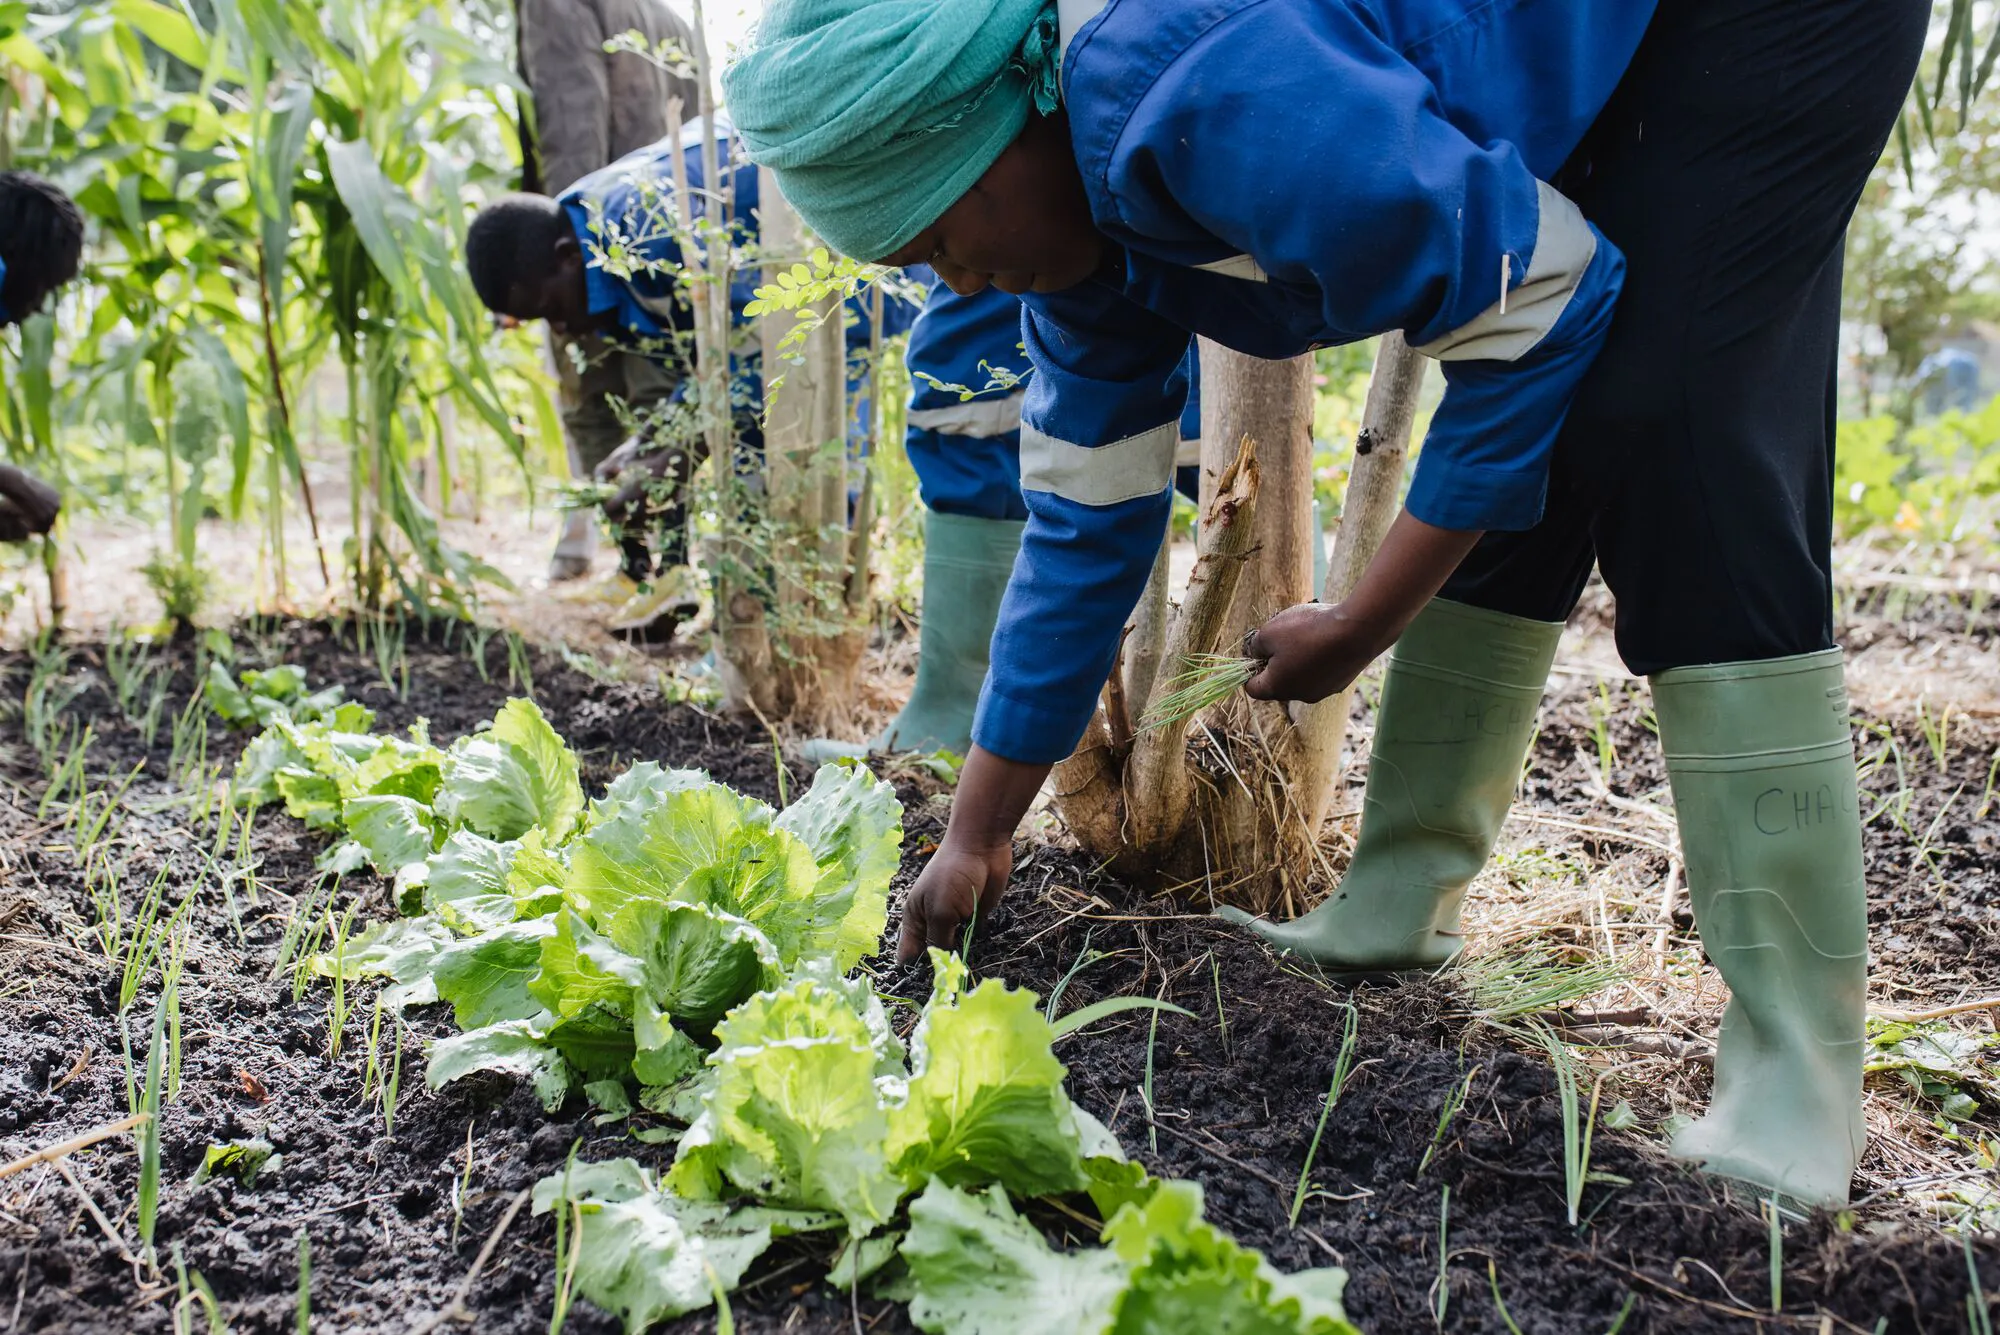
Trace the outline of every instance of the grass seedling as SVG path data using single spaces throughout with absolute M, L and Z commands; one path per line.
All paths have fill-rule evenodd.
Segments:
M 392 1017 L 392 1051 L 389 1076 L 386 1084 L 383 1108 L 385 1136 L 393 1139 L 395 1120 L 400 1092 L 400 1080 L 403 1039 L 400 1015 Z
M 1337 1053 L 1332 1077 L 1323 1108 L 1301 1169 L 1288 1217 L 1288 1226 L 1295 1229 L 1309 1189 L 1309 1175 L 1331 1113 L 1339 1099 L 1351 1070 L 1358 1039 L 1358 1008 L 1348 1003 L 1346 1024 L 1341 1046 Z
M 1984 820 L 1992 805 L 1996 786 L 1996 781 L 2000 781 L 2000 748 L 1996 748 L 1992 758 L 1986 775 L 1980 803 L 1973 818 L 1975 822 Z
M 148 1256 L 152 1253 L 159 1199 L 160 1159 L 159 1113 L 162 1095 L 166 1005 L 164 999 L 155 1009 L 153 1027 L 148 1053 L 142 1106 L 137 1110 L 147 1116 L 139 1131 L 140 1168 L 136 1204 L 138 1234 Z
M 367 1051 L 360 1094 L 361 1101 L 366 1104 L 375 1088 L 377 1079 L 380 1074 L 379 1051 L 380 1034 L 384 1010 L 378 993 L 373 1009 L 367 1041 Z
M 1784 1242 L 1783 1225 L 1778 1203 L 1775 1195 L 1763 1203 L 1768 1225 L 1769 1251 L 1769 1285 L 1770 1309 L 1774 1315 L 1782 1311 L 1782 1280 L 1784 1265 Z
M 66 734 L 67 740 L 62 758 L 51 767 L 43 794 L 36 807 L 36 819 L 41 822 L 48 819 L 50 811 L 65 803 L 65 793 L 75 794 L 69 800 L 71 808 L 70 817 L 73 823 L 76 817 L 75 807 L 83 802 L 88 793 L 86 776 L 87 754 L 94 735 L 92 726 L 87 724 L 80 731 Z
M 1042 1012 L 1052 1022 L 1060 1013 L 1060 1002 L 1072 980 L 1082 969 L 1104 957 L 1101 952 L 1092 952 L 1091 941 L 1094 931 L 1093 927 L 1088 929 L 1078 955 L 1069 968 L 1049 992 Z
M 1201 654 L 1184 657 L 1181 672 L 1163 683 L 1159 693 L 1143 717 L 1141 730 L 1148 731 L 1190 719 L 1241 689 L 1263 667 L 1260 661 L 1229 654 Z
M 1592 723 L 1592 736 L 1596 751 L 1601 782 L 1608 788 L 1616 762 L 1615 744 L 1611 736 L 1610 721 L 1616 710 L 1607 681 L 1599 680 L 1597 696 L 1591 707 Z
M 1602 1082 L 1595 1082 L 1587 1121 L 1580 1106 L 1578 1063 L 1560 1037 L 1548 1025 L 1536 1023 L 1531 1032 L 1550 1057 L 1555 1070 L 1563 1122 L 1564 1158 L 1568 1220 L 1572 1226 L 1578 1225 L 1581 1199 L 1587 1179 L 1590 1150 Z
M 1470 1086 L 1481 1068 L 1475 1065 L 1452 1089 L 1448 1090 L 1433 1137 L 1420 1162 L 1416 1176 L 1421 1177 L 1441 1147 L 1450 1125 L 1456 1116 L 1462 1109 L 1469 1095 Z
M 471 660 L 482 683 L 491 683 L 486 661 L 487 649 L 494 630 L 489 626 L 475 622 L 468 625 L 467 636 Z
M 578 1151 L 583 1141 L 579 1138 L 573 1144 L 565 1164 L 560 1198 L 555 1214 L 556 1237 L 555 1250 L 558 1278 L 548 1335 L 561 1335 L 573 1297 L 573 1284 L 581 1243 L 581 1207 L 570 1198 L 570 1181 Z M 468 1164 L 471 1158 L 468 1140 Z
M 181 1081 L 182 1063 L 182 1011 L 179 989 L 186 961 L 189 927 L 184 923 L 174 934 L 162 982 L 161 1005 L 167 1016 L 168 1061 L 165 1094 L 166 1102 L 177 1100 Z
M 530 699 L 534 699 L 536 694 L 529 650 L 525 641 L 518 633 L 510 630 L 506 637 L 508 660 L 508 677 L 510 689 L 518 689 Z
M 197 1302 L 206 1313 L 208 1335 L 228 1335 L 228 1328 L 211 1287 L 199 1271 L 190 1272 L 186 1266 L 180 1244 L 175 1242 L 171 1256 L 176 1274 L 177 1301 L 173 1311 L 173 1335 L 194 1335 L 193 1308 Z
M 1489 1285 L 1497 1311 L 1503 1323 L 1511 1335 L 1523 1335 L 1523 1331 L 1512 1316 L 1501 1295 L 1497 1279 L 1497 1263 L 1489 1256 L 1488 1261 Z
M 203 690 L 197 689 L 186 706 L 175 718 L 170 741 L 169 778 L 176 787 L 189 787 L 194 778 L 206 770 L 208 739 L 208 711 Z
M 460 1174 L 454 1179 L 452 1197 L 453 1222 L 449 1245 L 455 1250 L 463 1218 L 463 1212 L 469 1190 L 469 1183 L 472 1172 L 474 1157 L 473 1143 L 475 1120 L 469 1118 L 466 1137 L 464 1165 Z
M 1939 774 L 1943 775 L 1948 772 L 1949 748 L 1952 710 L 1948 702 L 1939 714 L 1932 716 L 1929 711 L 1927 699 L 1919 698 L 1916 708 L 1916 724 L 1930 751 Z
M 1216 1007 L 1218 1029 L 1226 1060 L 1231 1058 L 1224 1003 L 1220 980 L 1219 963 L 1211 950 L 1209 954 Z
M 1449 1295 L 1448 1272 L 1449 1251 L 1448 1242 L 1448 1229 L 1450 1189 L 1447 1183 L 1441 1187 L 1440 1218 L 1438 1240 L 1438 1272 L 1434 1286 L 1433 1313 L 1436 1325 L 1442 1330 L 1448 1307 Z
M 345 950 L 352 922 L 359 905 L 351 902 L 347 910 L 333 926 L 333 966 L 331 995 L 328 1014 L 328 1055 L 330 1060 L 337 1060 L 342 1046 L 345 1026 L 351 1011 L 346 988 L 345 965 Z
M 1606 1335 L 1620 1335 L 1631 1313 L 1636 1305 L 1637 1297 L 1636 1293 L 1628 1293 L 1627 1298 L 1620 1311 Z
M 131 924 L 128 936 L 123 922 L 113 920 L 106 932 L 107 954 L 114 966 L 123 963 L 120 972 L 120 1013 L 129 1010 L 145 977 L 159 960 L 192 906 L 193 895 L 185 896 L 180 905 L 162 921 L 166 882 L 172 866 L 165 863 L 156 875 Z M 116 909 L 115 896 L 111 906 Z
M 288 969 L 293 969 L 307 924 L 318 904 L 319 893 L 329 884 L 330 878 L 323 876 L 307 889 L 303 902 L 295 902 L 292 912 L 286 922 L 269 976 L 273 980 L 281 978 Z M 303 992 L 303 982 L 295 985 L 294 1000 Z
M 1964 1250 L 1970 1284 L 1970 1290 L 1965 1298 L 1968 1317 L 1968 1329 L 1972 1335 L 1993 1335 L 1993 1327 L 1990 1310 L 1972 1244 L 1971 1234 L 1967 1232 L 1961 1239 Z
M 1157 1157 L 1157 1125 L 1154 1113 L 1154 1097 L 1155 1054 L 1159 1017 L 1162 1009 L 1156 1007 L 1151 1013 L 1144 1067 L 1142 1095 L 1148 1118 L 1149 1146 L 1152 1153 Z M 1166 985 L 1163 981 L 1157 1000 L 1163 1004 Z
M 295 1314 L 295 1335 L 310 1335 L 311 1309 L 311 1251 L 308 1235 L 302 1230 L 299 1237 L 298 1252 L 298 1281 Z

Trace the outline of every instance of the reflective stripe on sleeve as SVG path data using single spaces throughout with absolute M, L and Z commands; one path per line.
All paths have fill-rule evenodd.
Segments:
M 1178 434 L 1178 422 L 1170 421 L 1148 430 L 1100 447 L 1085 447 L 1051 437 L 1024 423 L 1021 430 L 1021 489 L 1049 493 L 1082 505 L 1104 507 L 1161 494 L 1172 481 Z
M 1025 392 L 1019 391 L 1004 397 L 975 399 L 935 408 L 909 410 L 906 422 L 911 428 L 934 431 L 946 435 L 977 437 L 992 437 L 1004 435 L 1020 428 L 1020 418 Z
M 1536 346 L 1561 318 L 1596 251 L 1596 237 L 1576 206 L 1552 187 L 1537 181 L 1539 219 L 1533 259 L 1520 286 L 1501 292 L 1499 299 L 1471 321 L 1414 351 L 1438 360 L 1517 360 Z M 1507 267 L 1499 266 L 1494 275 L 1496 284 L 1504 282 Z

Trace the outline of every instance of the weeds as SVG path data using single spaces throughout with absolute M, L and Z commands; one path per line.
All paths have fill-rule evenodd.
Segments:
M 1489 1255 L 1488 1263 L 1489 1286 L 1498 1313 L 1503 1323 L 1511 1335 L 1523 1335 L 1523 1331 L 1512 1316 L 1501 1295 L 1497 1279 L 1497 1264 Z
M 1600 781 L 1608 789 L 1616 763 L 1615 744 L 1611 736 L 1610 723 L 1617 709 L 1612 699 L 1608 682 L 1600 679 L 1595 700 L 1591 703 L 1591 730 L 1597 756 Z
M 385 1137 L 393 1139 L 397 1107 L 399 1100 L 403 1042 L 403 1035 L 400 1014 L 392 1017 L 392 1053 L 390 1069 L 383 1100 L 384 1131 Z
M 516 632 L 510 630 L 506 634 L 509 687 L 520 691 L 531 700 L 536 697 L 530 652 L 525 640 Z
M 1446 1184 L 1441 1187 L 1438 1241 L 1438 1273 L 1435 1281 L 1432 1308 L 1435 1323 L 1441 1331 L 1448 1310 L 1449 1294 L 1448 1269 L 1449 1255 L 1449 1209 L 1450 1187 Z
M 228 1328 L 211 1287 L 199 1271 L 189 1271 L 185 1264 L 180 1244 L 175 1242 L 172 1255 L 176 1277 L 177 1301 L 173 1311 L 173 1335 L 194 1335 L 192 1320 L 194 1304 L 199 1303 L 205 1312 L 208 1335 L 228 1335 Z
M 1226 1061 L 1231 1059 L 1231 1055 L 1220 976 L 1219 963 L 1211 950 L 1209 955 L 1216 1008 L 1218 1030 Z
M 1987 771 L 1979 805 L 1973 817 L 1975 822 L 1984 820 L 1992 806 L 1996 785 L 1996 781 L 2000 781 L 2000 748 L 1996 748 Z
M 1971 1234 L 1962 1235 L 1962 1240 L 1970 1284 L 1970 1290 L 1966 1297 L 1969 1331 L 1974 1335 L 1993 1335 L 1993 1327 L 1990 1310 L 1972 1244 Z
M 141 1105 L 132 1111 L 145 1114 L 146 1119 L 139 1129 L 140 1166 L 136 1202 L 137 1230 L 147 1256 L 152 1256 L 159 1199 L 161 1154 L 159 1124 L 163 1077 L 166 1007 L 164 1000 L 155 1009 L 152 1033 L 147 1058 L 145 1082 Z M 131 1083 L 129 1044 L 127 1048 L 128 1091 Z
M 1183 661 L 1183 671 L 1162 683 L 1160 692 L 1142 719 L 1141 729 L 1148 731 L 1190 719 L 1241 689 L 1262 667 L 1262 662 L 1230 654 L 1189 655 Z
M 1916 708 L 1916 724 L 1930 751 L 1937 770 L 1940 775 L 1948 774 L 1950 734 L 1952 717 L 1952 707 L 1947 703 L 1939 714 L 1934 717 L 1930 714 L 1926 699 L 1919 698 Z
M 1579 1224 L 1580 1204 L 1585 1185 L 1590 1178 L 1588 1165 L 1602 1081 L 1594 1082 L 1587 1118 L 1582 1114 L 1577 1061 L 1561 1038 L 1545 1024 L 1536 1023 L 1531 1032 L 1550 1057 L 1556 1073 L 1563 1125 L 1564 1159 L 1568 1221 L 1573 1227 Z
M 1476 1017 L 1503 1029 L 1541 1013 L 1568 1008 L 1622 980 L 1625 970 L 1615 962 L 1595 955 L 1574 961 L 1555 951 L 1530 951 L 1516 954 L 1499 953 L 1460 960 L 1458 967 L 1474 1000 Z
M 1157 999 L 1161 1004 L 1154 1009 L 1150 1018 L 1141 1092 L 1148 1119 L 1149 1149 L 1157 1157 L 1157 1124 L 1155 1116 L 1154 1091 L 1155 1055 L 1159 1017 L 1164 1005 L 1165 982 Z
M 1346 1023 L 1342 1043 L 1336 1057 L 1333 1074 L 1322 1110 L 1301 1169 L 1288 1217 L 1288 1227 L 1296 1228 L 1310 1186 L 1310 1172 L 1332 1110 L 1339 1099 L 1352 1069 L 1352 1063 L 1358 1040 L 1358 1007 L 1348 1003 Z
M 328 1058 L 337 1061 L 342 1046 L 345 1026 L 352 1011 L 346 987 L 345 951 L 353 920 L 359 907 L 358 903 L 351 903 L 337 922 L 333 922 L 331 907 L 327 910 L 327 919 L 333 926 L 332 954 L 334 963 L 328 1013 Z
M 1421 1177 L 1441 1147 L 1448 1130 L 1455 1117 L 1464 1107 L 1472 1083 L 1482 1068 L 1476 1065 L 1447 1092 L 1433 1136 L 1416 1171 L 1416 1176 Z
M 475 1121 L 469 1118 L 465 1144 L 465 1160 L 462 1172 L 453 1180 L 452 1199 L 452 1229 L 450 1237 L 450 1247 L 455 1251 L 463 1219 L 463 1213 L 467 1198 L 474 1157 L 473 1141 Z
M 1103 952 L 1093 952 L 1090 943 L 1095 931 L 1093 927 L 1087 929 L 1083 943 L 1076 958 L 1068 969 L 1050 990 L 1042 1012 L 1052 1022 L 1058 1015 L 1061 1000 L 1074 977 L 1085 967 L 1105 957 Z

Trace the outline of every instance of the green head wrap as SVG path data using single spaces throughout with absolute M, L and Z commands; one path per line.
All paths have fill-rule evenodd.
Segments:
M 1057 21 L 1054 0 L 771 0 L 751 46 L 722 74 L 727 110 L 753 161 L 774 170 L 788 201 L 830 247 L 852 257 L 871 261 L 891 254 L 932 223 L 976 182 L 1023 128 L 1031 109 L 1047 115 L 1057 107 Z

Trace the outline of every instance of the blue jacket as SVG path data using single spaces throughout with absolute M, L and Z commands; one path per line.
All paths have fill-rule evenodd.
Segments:
M 1623 277 L 1623 256 L 1545 180 L 1567 159 L 1621 78 L 1649 21 L 1654 0 L 1063 0 L 1063 95 L 1092 217 L 1115 251 L 1097 277 L 1069 290 L 1025 297 L 1024 341 L 1035 371 L 1024 404 L 1021 471 L 1031 521 L 1002 611 L 974 736 L 979 745 L 1014 760 L 1051 763 L 1069 753 L 1087 723 L 1166 526 L 1175 424 L 1183 409 L 1183 359 L 1191 332 L 1259 357 L 1280 358 L 1401 329 L 1416 349 L 1444 362 L 1446 385 L 1406 502 L 1416 517 L 1447 529 L 1527 529 L 1540 517 L 1554 440 L 1576 389 L 1602 343 Z
M 911 331 L 906 363 L 913 381 L 908 420 L 910 430 L 979 437 L 999 436 L 1019 430 L 1023 386 L 1030 372 L 1022 345 L 1020 299 L 990 287 L 970 297 L 958 297 L 920 265 L 909 270 L 910 276 L 932 282 L 928 298 Z M 974 393 L 966 400 L 958 390 L 941 387 L 956 386 Z
M 673 145 L 661 139 L 577 181 L 558 198 L 586 255 L 585 279 L 591 314 L 613 313 L 618 330 L 635 349 L 667 361 L 685 357 L 670 336 L 692 330 L 692 311 L 680 282 L 683 256 L 675 228 Z M 763 276 L 755 268 L 736 271 L 731 282 L 733 398 L 739 416 L 761 417 L 761 350 L 755 323 L 743 314 Z M 737 245 L 754 245 L 758 239 L 759 173 L 739 152 L 733 174 L 733 198 L 726 222 Z M 849 395 L 859 392 L 871 342 L 870 303 L 863 297 L 847 302 L 846 344 L 850 367 Z M 884 335 L 902 334 L 914 322 L 918 308 L 898 297 L 884 302 Z M 704 188 L 698 125 L 682 135 L 690 193 Z M 746 442 L 760 448 L 762 435 L 746 423 L 738 429 L 757 438 Z M 865 438 L 870 420 L 863 415 L 853 426 Z M 719 161 L 730 155 L 718 144 Z

